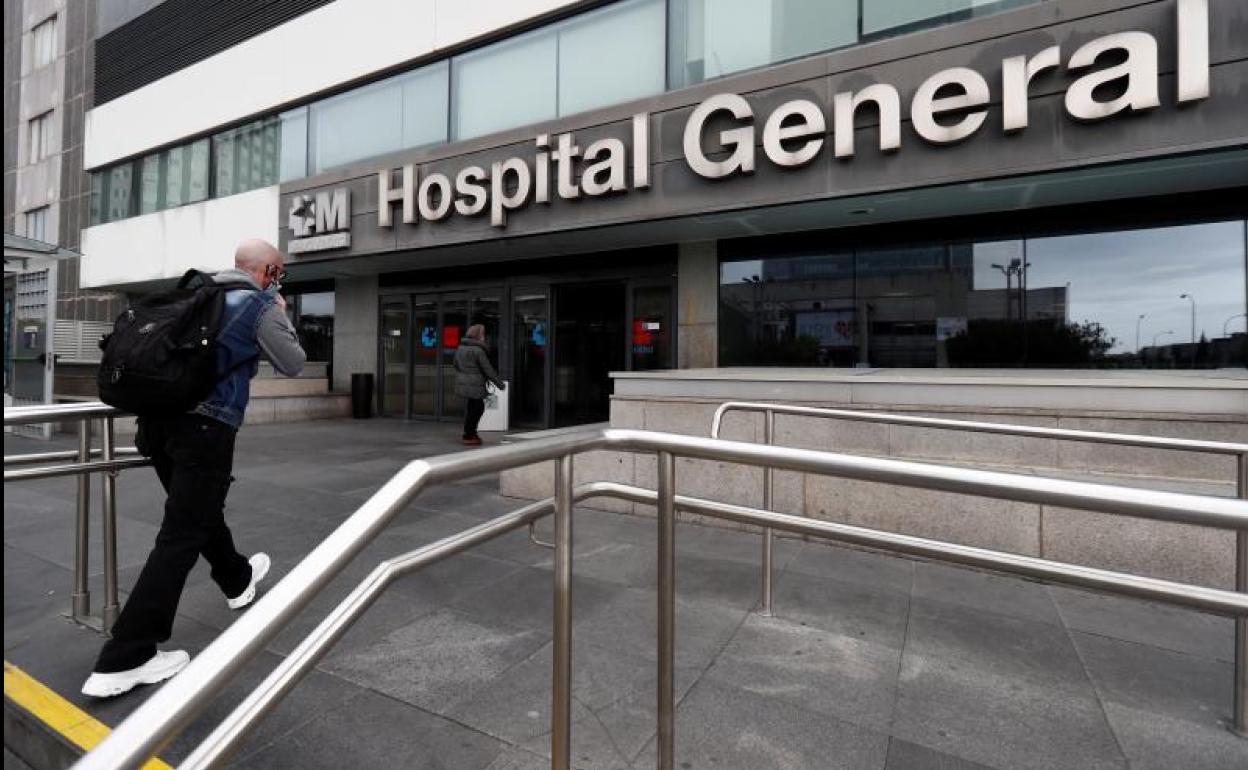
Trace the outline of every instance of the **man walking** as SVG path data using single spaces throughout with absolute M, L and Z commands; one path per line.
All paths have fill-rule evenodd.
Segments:
M 167 494 L 164 517 L 154 547 L 82 691 L 96 697 L 116 696 L 140 684 L 154 684 L 176 675 L 191 659 L 185 651 L 157 651 L 156 644 L 170 639 L 176 611 L 187 577 L 201 553 L 211 566 L 211 576 L 223 592 L 231 609 L 243 609 L 255 599 L 258 584 L 270 569 L 270 558 L 262 552 L 245 559 L 236 549 L 224 517 L 224 506 L 231 478 L 235 437 L 249 400 L 249 384 L 263 356 L 283 375 L 296 376 L 307 358 L 285 313 L 285 301 L 278 292 L 285 258 L 274 246 L 260 239 L 241 242 L 235 254 L 235 268 L 215 275 L 216 283 L 245 285 L 228 290 L 218 341 L 217 381 L 212 393 L 191 412 L 164 419 L 141 419 L 135 445 L 150 459 Z

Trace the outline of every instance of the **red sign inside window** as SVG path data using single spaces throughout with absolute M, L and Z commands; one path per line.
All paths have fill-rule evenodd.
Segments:
M 633 324 L 633 345 L 649 345 L 653 344 L 653 333 L 649 328 L 645 319 L 634 319 Z
M 458 326 L 445 326 L 443 329 L 443 335 L 442 344 L 444 348 L 449 349 L 457 348 L 460 344 L 460 337 L 461 333 Z

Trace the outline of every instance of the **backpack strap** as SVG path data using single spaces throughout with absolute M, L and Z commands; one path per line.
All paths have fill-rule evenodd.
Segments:
M 196 288 L 207 286 L 212 284 L 212 280 L 209 275 L 201 271 L 192 268 L 187 270 L 179 280 L 176 286 L 177 289 Z

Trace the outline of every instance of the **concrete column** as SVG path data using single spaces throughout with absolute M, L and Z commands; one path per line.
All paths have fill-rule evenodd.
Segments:
M 718 364 L 718 289 L 719 281 L 717 241 L 680 243 L 678 262 L 678 368 L 715 368 Z
M 377 371 L 378 325 L 378 280 L 376 275 L 353 278 L 337 278 L 335 285 L 335 320 L 333 354 L 333 377 L 332 388 L 336 391 L 350 391 L 350 374 L 360 372 L 373 373 Z

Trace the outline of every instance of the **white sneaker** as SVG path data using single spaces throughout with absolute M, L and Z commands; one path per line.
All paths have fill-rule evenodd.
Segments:
M 139 667 L 127 671 L 108 673 L 92 673 L 82 687 L 82 694 L 100 698 L 117 696 L 126 692 L 141 684 L 155 684 L 170 678 L 182 670 L 190 661 L 189 653 L 181 650 L 174 651 L 158 651 L 155 656 Z
M 252 569 L 251 579 L 247 588 L 237 597 L 227 599 L 227 603 L 230 609 L 235 610 L 244 608 L 253 602 L 257 593 L 257 585 L 267 574 L 271 565 L 271 558 L 266 553 L 257 553 L 250 557 L 249 562 Z

